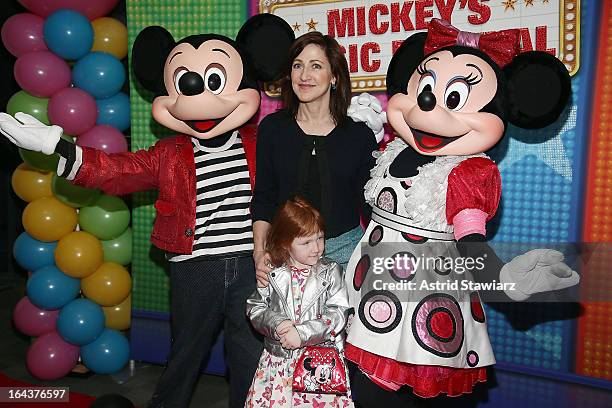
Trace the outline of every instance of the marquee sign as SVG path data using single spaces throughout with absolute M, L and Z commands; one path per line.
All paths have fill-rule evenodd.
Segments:
M 349 67 L 354 92 L 384 90 L 387 67 L 394 52 L 406 38 L 416 32 L 424 31 L 432 18 L 441 18 L 448 21 L 462 31 L 483 32 L 512 28 L 521 29 L 521 47 L 523 51 L 534 50 L 546 51 L 558 57 L 573 76 L 579 68 L 580 0 L 419 0 L 397 1 L 355 0 L 260 0 L 259 13 L 273 13 L 289 23 L 297 36 L 310 31 L 318 31 L 336 38 L 343 48 Z M 266 91 L 275 93 L 277 87 L 272 83 Z

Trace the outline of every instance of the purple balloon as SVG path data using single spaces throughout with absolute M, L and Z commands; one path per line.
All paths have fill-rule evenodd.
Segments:
M 1 34 L 2 41 L 8 51 L 16 57 L 18 57 L 29 52 L 40 51 L 44 51 L 48 49 L 45 43 L 43 35 L 43 30 L 44 20 L 40 17 L 36 15 L 28 13 L 21 13 L 12 16 L 7 20 L 2 27 Z
M 97 117 L 97 106 L 94 98 L 84 91 L 78 88 L 65 88 L 52 96 L 49 102 L 48 109 L 48 116 L 51 123 L 61 126 L 65 133 L 74 136 L 79 135 L 91 129 L 95 124 Z
M 83 147 L 89 147 L 109 153 L 128 152 L 128 147 L 127 142 L 123 134 L 115 128 L 109 125 L 97 125 L 88 131 L 80 135 L 76 140 L 76 144 Z
M 49 51 L 38 51 L 25 54 L 19 57 L 14 66 L 14 75 L 19 86 L 32 95 L 39 97 L 49 97 L 61 90 L 70 86 L 71 78 L 71 70 L 67 63 L 61 58 Z
M 57 10 L 62 9 L 68 9 L 73 10 L 85 15 L 90 20 L 107 15 L 117 4 L 119 0 L 94 0 L 90 1 L 82 0 L 18 0 L 22 5 L 30 11 L 42 17 L 46 17 Z
M 46 310 L 39 308 L 31 303 L 27 296 L 24 296 L 17 304 L 13 312 L 13 320 L 17 329 L 24 334 L 33 337 L 37 337 L 55 330 L 56 326 L 56 322 L 59 314 L 59 310 Z
M 55 330 L 36 339 L 27 351 L 26 362 L 27 367 L 30 373 L 35 377 L 42 380 L 53 380 L 58 379 L 68 374 L 76 364 L 79 356 L 80 348 L 64 341 Z

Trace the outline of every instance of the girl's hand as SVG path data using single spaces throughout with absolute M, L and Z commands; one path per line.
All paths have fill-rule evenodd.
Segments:
M 293 350 L 299 348 L 301 345 L 301 340 L 296 328 L 292 325 L 285 334 L 281 336 L 280 341 L 283 348 Z
M 293 327 L 293 322 L 290 320 L 283 320 L 276 328 L 276 332 L 279 337 L 280 337 L 286 333 L 289 329 Z
M 269 254 L 265 251 L 257 250 L 253 252 L 253 256 L 256 269 L 257 287 L 267 287 L 269 283 L 269 279 L 268 275 L 272 268 Z

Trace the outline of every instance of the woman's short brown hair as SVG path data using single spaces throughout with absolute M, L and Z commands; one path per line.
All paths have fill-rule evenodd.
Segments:
M 270 256 L 272 265 L 279 268 L 289 260 L 289 249 L 292 243 L 295 238 L 315 234 L 320 231 L 324 231 L 324 222 L 322 217 L 319 212 L 311 204 L 301 197 L 297 196 L 288 200 L 284 205 L 280 207 L 271 223 L 271 227 L 268 234 L 266 245 L 266 249 Z
M 333 119 L 336 125 L 341 124 L 347 117 L 347 110 L 350 104 L 351 92 L 351 88 L 348 65 L 340 46 L 336 40 L 328 35 L 324 35 L 319 32 L 309 32 L 297 38 L 289 50 L 289 65 L 285 71 L 281 84 L 281 93 L 283 101 L 283 105 L 295 118 L 300 102 L 293 90 L 291 80 L 291 73 L 293 62 L 306 46 L 312 44 L 319 46 L 325 52 L 326 56 L 330 63 L 332 74 L 336 79 L 336 88 L 332 89 L 329 108 Z

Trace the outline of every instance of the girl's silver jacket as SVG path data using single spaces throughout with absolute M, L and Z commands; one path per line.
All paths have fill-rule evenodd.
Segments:
M 306 281 L 301 303 L 301 316 L 298 322 L 294 323 L 302 342 L 302 347 L 319 344 L 332 339 L 340 351 L 343 351 L 344 333 L 349 306 L 347 291 L 342 269 L 336 262 L 321 258 Z M 291 287 L 292 283 L 291 271 L 288 267 L 284 266 L 270 272 L 269 276 L 270 284 L 266 287 L 257 289 L 247 300 L 247 315 L 250 319 L 254 328 L 265 336 L 265 348 L 270 354 L 280 357 L 289 358 L 293 356 L 292 351 L 282 348 L 275 331 L 277 326 L 284 320 L 296 321 Z

